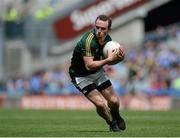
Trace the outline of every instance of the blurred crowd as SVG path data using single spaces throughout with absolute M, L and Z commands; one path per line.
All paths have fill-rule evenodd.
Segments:
M 126 56 L 124 61 L 118 64 L 111 66 L 105 66 L 105 69 L 111 80 L 116 91 L 118 95 L 157 95 L 161 95 L 180 96 L 180 37 L 180 29 L 179 24 L 176 24 L 166 28 L 160 26 L 155 30 L 146 34 L 144 41 L 141 46 L 126 46 Z M 68 64 L 66 65 L 58 65 L 55 67 L 47 69 L 41 69 L 35 72 L 30 76 L 18 76 L 15 78 L 10 78 L 5 81 L 0 83 L 0 94 L 17 95 L 65 95 L 80 94 L 72 84 L 68 74 Z
M 112 67 L 110 71 L 110 75 L 116 77 L 114 85 L 118 92 L 120 92 L 119 95 L 123 95 L 125 93 L 129 93 L 132 95 L 136 94 L 137 96 L 142 94 L 147 95 L 165 95 L 180 96 L 180 48 L 179 44 L 180 40 L 180 31 L 179 27 L 175 25 L 168 28 L 163 28 L 165 27 L 160 26 L 154 31 L 147 34 L 146 35 L 144 42 L 141 47 L 133 48 L 129 47 L 126 55 L 125 62 L 121 64 L 117 64 L 116 66 Z M 124 93 L 121 92 L 123 87 Z
M 13 79 L 8 79 L 5 83 L 5 90 L 8 94 L 13 95 L 45 95 L 43 94 L 50 95 L 58 95 L 62 94 L 65 95 L 70 94 L 74 94 L 77 92 L 75 88 L 71 85 L 69 77 L 67 73 L 66 71 L 65 73 L 65 68 L 62 68 L 62 64 L 58 66 L 51 69 L 45 70 L 46 69 L 41 69 L 33 73 L 32 76 L 31 76 L 27 78 L 18 77 Z

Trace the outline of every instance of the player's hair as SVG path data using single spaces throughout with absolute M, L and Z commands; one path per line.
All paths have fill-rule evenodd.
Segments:
M 104 15 L 100 15 L 96 18 L 95 22 L 95 24 L 98 19 L 104 21 L 108 21 L 108 29 L 111 29 L 112 21 L 112 19 L 108 16 Z

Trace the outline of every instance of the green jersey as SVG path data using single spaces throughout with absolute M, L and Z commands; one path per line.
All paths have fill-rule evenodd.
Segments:
M 103 46 L 98 43 L 95 33 L 95 31 L 94 29 L 84 34 L 80 40 L 77 44 L 73 52 L 72 58 L 71 61 L 71 65 L 69 69 L 70 76 L 73 77 L 81 77 L 89 75 L 94 73 L 98 71 L 99 69 L 91 71 L 88 71 L 85 66 L 83 58 L 85 56 L 93 57 L 93 60 L 101 60 L 103 57 Z M 112 40 L 110 36 L 108 34 L 105 39 L 105 43 L 106 43 Z

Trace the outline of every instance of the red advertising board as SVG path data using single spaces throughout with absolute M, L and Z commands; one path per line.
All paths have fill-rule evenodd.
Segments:
M 77 36 L 82 33 L 91 28 L 94 23 L 96 17 L 101 14 L 105 14 L 111 17 L 112 18 L 123 15 L 123 14 L 136 8 L 141 6 L 149 1 L 150 0 L 96 0 L 92 3 L 82 8 L 74 10 L 68 15 L 62 18 L 56 20 L 53 25 L 54 31 L 57 37 L 58 38 L 62 40 L 72 39 L 72 38 Z
M 23 96 L 21 100 L 21 108 L 30 109 L 90 109 L 94 108 L 94 105 L 85 98 L 86 97 L 80 96 Z
M 5 97 L 4 96 L 0 96 L 0 108 L 2 106 L 5 100 Z
M 82 109 L 95 109 L 95 106 L 87 99 L 83 96 L 77 96 L 73 95 L 75 96 L 23 96 L 21 99 L 20 103 L 20 107 L 24 109 Z M 141 96 L 141 97 L 136 96 L 132 97 L 130 96 L 126 102 L 124 97 L 119 97 L 120 99 L 120 107 L 121 109 L 138 110 L 167 110 L 171 109 L 171 97 L 167 96 L 159 96 L 149 97 L 147 100 L 146 97 Z

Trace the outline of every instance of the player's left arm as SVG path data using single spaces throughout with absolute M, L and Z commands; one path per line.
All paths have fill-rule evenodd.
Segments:
M 120 48 L 119 50 L 119 54 L 117 55 L 120 60 L 121 58 L 121 61 L 124 60 L 125 56 L 125 54 L 124 50 Z

